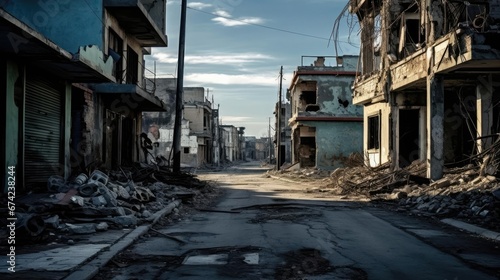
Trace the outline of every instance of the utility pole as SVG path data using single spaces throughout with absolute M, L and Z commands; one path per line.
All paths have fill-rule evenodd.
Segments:
M 271 155 L 272 149 L 271 132 L 271 117 L 269 117 L 268 135 L 269 147 L 269 164 L 271 164 Z
M 280 74 L 279 93 L 277 115 L 276 136 L 277 134 L 277 145 L 276 164 L 276 170 L 280 170 L 281 160 L 281 110 L 282 90 L 283 70 L 283 66 L 281 66 L 280 70 Z
M 178 70 L 177 76 L 176 95 L 176 104 L 173 141 L 173 148 L 174 152 L 173 159 L 173 173 L 180 173 L 180 166 L 181 156 L 180 152 L 181 144 L 181 133 L 183 102 L 183 89 L 184 67 L 185 38 L 186 10 L 187 12 L 187 0 L 182 0 L 181 9 L 180 29 L 179 40 L 178 60 L 178 64 L 177 68 Z

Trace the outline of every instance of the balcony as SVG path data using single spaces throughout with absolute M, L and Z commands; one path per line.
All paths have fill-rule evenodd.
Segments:
M 166 47 L 168 44 L 167 37 L 165 34 L 165 21 L 166 15 L 165 4 L 165 0 L 154 1 L 150 0 L 104 0 L 104 6 L 108 12 L 114 16 L 125 31 L 126 32 L 131 35 L 144 47 Z

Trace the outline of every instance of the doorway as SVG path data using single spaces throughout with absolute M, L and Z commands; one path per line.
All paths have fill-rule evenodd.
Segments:
M 420 159 L 419 128 L 419 121 L 420 109 L 399 109 L 399 131 L 398 129 L 399 136 L 399 157 L 398 159 L 400 168 L 403 168 L 409 165 L 414 161 Z

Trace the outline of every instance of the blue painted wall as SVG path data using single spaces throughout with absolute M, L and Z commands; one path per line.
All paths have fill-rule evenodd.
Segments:
M 104 48 L 104 14 L 102 0 L 17 0 L 13 1 L 9 1 L 4 5 L 3 9 L 35 30 L 39 32 L 65 50 L 74 53 L 78 52 L 79 46 L 92 45 L 97 45 L 102 51 Z
M 305 125 L 316 126 L 316 151 L 316 168 L 331 170 L 343 166 L 341 161 L 342 157 L 347 157 L 352 153 L 360 153 L 363 149 L 363 122 L 303 122 Z

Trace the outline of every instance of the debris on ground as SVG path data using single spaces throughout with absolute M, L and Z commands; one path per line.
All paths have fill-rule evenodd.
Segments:
M 435 181 L 426 178 L 426 163 L 421 161 L 415 161 L 407 167 L 395 170 L 390 169 L 390 163 L 386 163 L 376 167 L 365 166 L 363 157 L 358 155 L 352 155 L 346 167 L 338 168 L 330 172 L 311 168 L 304 168 L 292 170 L 269 171 L 266 176 L 276 176 L 301 182 L 308 182 L 308 188 L 303 191 L 319 193 L 323 196 L 333 195 L 348 199 L 368 200 L 374 202 L 383 202 L 398 211 L 408 211 L 411 215 L 428 216 L 442 218 L 457 218 L 495 231 L 500 231 L 500 182 L 495 175 L 499 174 L 500 142 L 481 155 L 481 161 L 477 164 L 468 164 L 460 167 L 446 168 L 442 179 Z
M 21 240 L 20 244 L 27 244 L 44 241 L 53 242 L 54 236 L 69 235 L 89 234 L 114 228 L 132 228 L 156 218 L 156 214 L 169 205 L 177 201 L 193 207 L 205 207 L 217 194 L 216 187 L 207 182 L 197 179 L 195 175 L 186 172 L 174 173 L 165 167 L 161 167 L 150 165 L 138 164 L 132 167 L 111 170 L 97 169 L 88 174 L 82 173 L 66 181 L 61 176 L 51 176 L 47 183 L 47 189 L 40 193 L 30 193 L 16 198 L 16 237 Z M 7 240 L 7 233 L 4 229 L 0 234 L 3 240 Z M 1 196 L 0 201 L 7 206 L 7 198 Z M 5 208 L 0 214 L 5 217 L 9 216 Z

